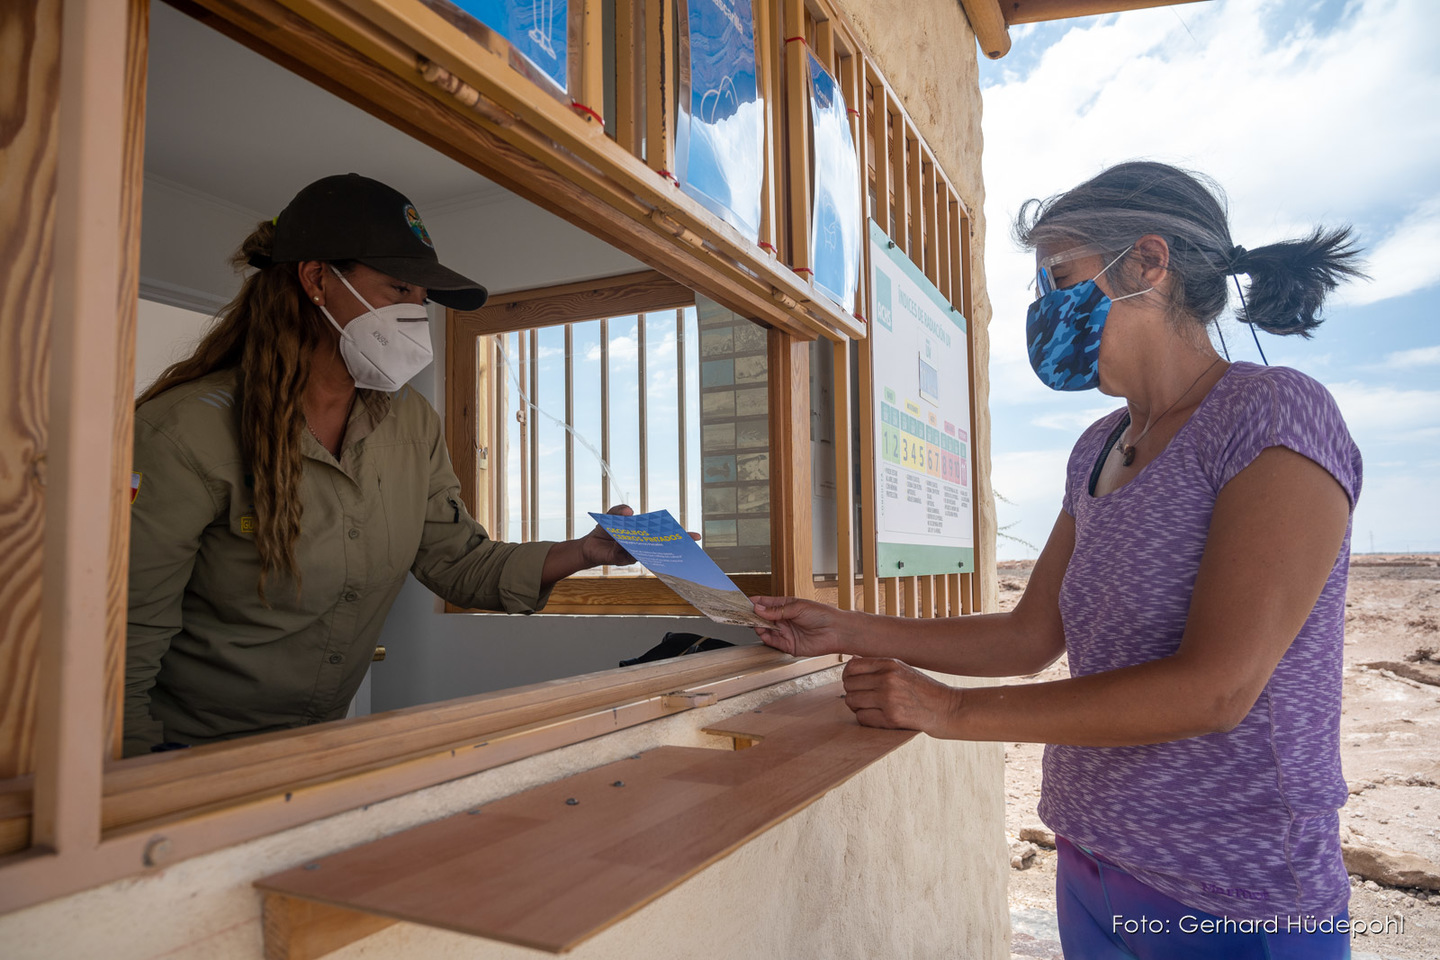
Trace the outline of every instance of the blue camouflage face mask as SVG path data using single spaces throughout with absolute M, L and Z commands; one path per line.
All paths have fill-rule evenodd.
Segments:
M 1042 290 L 1042 294 L 1029 308 L 1027 315 L 1027 348 L 1032 367 L 1041 381 L 1050 388 L 1061 391 L 1081 391 L 1099 386 L 1098 362 L 1103 329 L 1112 303 L 1149 292 L 1151 288 L 1111 300 L 1092 279 L 1065 288 Z M 1096 279 L 1122 258 L 1128 250 L 1103 267 Z

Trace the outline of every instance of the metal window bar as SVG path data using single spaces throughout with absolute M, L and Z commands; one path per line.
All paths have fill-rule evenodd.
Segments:
M 681 525 L 690 530 L 690 520 L 688 490 L 688 436 L 685 353 L 685 312 L 683 308 L 676 310 L 675 322 L 678 446 L 679 507 Z
M 647 346 L 646 330 L 649 314 L 642 313 L 637 316 L 636 324 L 637 352 L 637 389 L 639 464 L 639 489 L 640 513 L 647 513 L 649 509 L 648 407 Z
M 565 513 L 565 537 L 572 540 L 575 536 L 575 455 L 573 430 L 575 421 L 574 404 L 574 337 L 573 324 L 566 323 L 564 330 L 565 423 L 570 429 L 565 432 L 566 478 Z

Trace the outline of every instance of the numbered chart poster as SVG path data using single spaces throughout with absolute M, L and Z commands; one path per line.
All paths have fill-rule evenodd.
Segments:
M 753 241 L 758 241 L 763 170 L 764 105 L 758 90 L 753 17 L 750 0 L 680 0 L 681 80 L 676 131 L 676 177 L 684 191 Z
M 810 245 L 814 285 L 848 312 L 853 310 L 858 282 L 862 226 L 857 159 L 845 100 L 837 83 L 813 54 L 808 54 L 814 167 L 814 185 Z
M 973 489 L 969 429 L 970 419 L 967 320 L 949 304 L 907 256 L 873 221 L 869 221 L 873 297 L 871 330 L 876 440 L 877 558 L 880 577 L 960 573 L 974 571 Z
M 423 0 L 426 4 L 468 33 L 474 35 L 473 24 L 464 21 L 472 19 L 507 41 L 512 52 L 520 54 L 533 70 L 524 70 L 524 63 L 513 64 L 534 78 L 542 77 L 563 91 L 568 89 L 569 65 L 569 17 L 568 0 Z

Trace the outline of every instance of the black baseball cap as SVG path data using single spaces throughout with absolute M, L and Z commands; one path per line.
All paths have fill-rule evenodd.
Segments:
M 474 310 L 483 305 L 489 294 L 484 286 L 440 264 L 434 246 L 414 204 L 400 192 L 376 180 L 352 173 L 322 178 L 303 188 L 276 218 L 271 263 L 354 260 L 397 279 L 427 289 L 430 299 L 457 310 Z M 252 259 L 252 265 L 261 266 L 268 264 Z

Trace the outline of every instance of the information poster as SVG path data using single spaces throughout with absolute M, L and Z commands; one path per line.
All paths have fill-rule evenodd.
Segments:
M 473 18 L 507 41 L 512 51 L 521 55 L 544 77 L 564 91 L 568 89 L 568 61 L 569 17 L 568 0 L 424 0 L 427 4 L 454 21 L 453 10 Z
M 752 6 L 749 0 L 680 0 L 681 86 L 678 108 L 676 154 L 677 178 L 683 190 L 753 241 L 758 241 L 764 153 L 763 103 L 759 95 Z
M 854 309 L 861 249 L 862 212 L 860 204 L 858 163 L 846 103 L 838 84 L 813 54 L 808 54 L 814 165 L 814 185 L 810 245 L 814 285 L 849 313 Z
M 758 616 L 748 598 L 687 533 L 666 509 L 628 517 L 612 514 L 590 513 L 591 517 L 638 561 L 682 598 L 714 622 L 752 626 L 769 626 L 768 622 Z
M 974 571 L 973 480 L 968 429 L 970 424 L 967 321 L 872 219 L 869 223 L 871 251 L 873 410 L 876 438 L 877 558 L 880 577 L 961 573 Z

